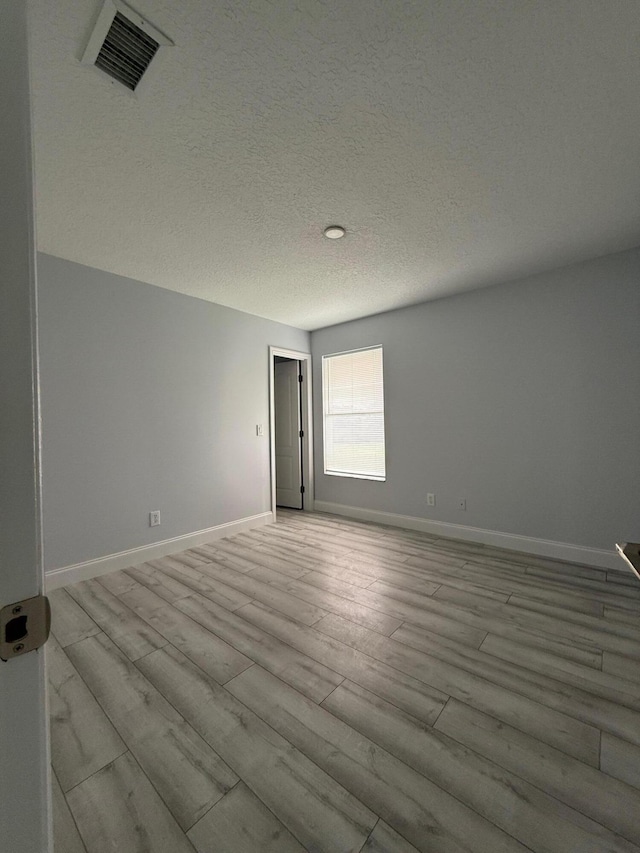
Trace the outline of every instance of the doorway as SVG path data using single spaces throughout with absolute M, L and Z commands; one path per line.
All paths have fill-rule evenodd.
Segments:
M 313 507 L 313 480 L 311 394 L 311 356 L 306 353 L 270 347 L 270 423 L 272 511 L 275 517 L 277 507 L 311 511 Z
M 302 454 L 302 427 L 301 384 L 300 361 L 279 356 L 274 356 L 275 449 L 276 501 L 276 507 L 283 507 L 293 509 L 303 509 L 304 505 L 305 481 Z

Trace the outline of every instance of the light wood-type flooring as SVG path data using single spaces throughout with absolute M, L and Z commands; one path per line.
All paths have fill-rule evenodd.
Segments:
M 457 850 L 481 853 L 603 853 L 640 851 L 640 583 L 624 571 L 608 572 L 326 515 L 282 511 L 275 524 L 52 592 L 53 635 L 48 646 L 56 853 L 359 853 L 452 853 Z

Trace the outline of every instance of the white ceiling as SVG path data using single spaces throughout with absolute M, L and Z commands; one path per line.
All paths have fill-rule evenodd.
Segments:
M 640 2 L 634 0 L 285 0 L 132 0 L 134 7 L 171 38 L 176 46 L 161 49 L 134 96 L 96 69 L 78 62 L 103 0 L 31 0 L 38 246 L 45 252 L 308 329 L 483 286 L 640 244 Z M 321 236 L 323 227 L 335 222 L 348 228 L 345 239 L 331 242 Z

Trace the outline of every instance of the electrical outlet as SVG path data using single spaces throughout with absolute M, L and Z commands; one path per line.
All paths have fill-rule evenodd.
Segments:
M 161 522 L 161 516 L 160 511 L 153 511 L 149 513 L 149 526 L 152 527 L 156 526 L 160 526 Z
M 431 493 L 427 493 L 427 505 L 430 506 L 435 506 L 436 504 L 436 498 L 435 494 Z
M 466 511 L 466 499 L 459 499 L 458 502 L 458 506 L 459 510 Z
M 264 435 L 264 431 L 263 426 L 262 424 L 257 424 L 256 427 L 256 435 L 260 437 Z

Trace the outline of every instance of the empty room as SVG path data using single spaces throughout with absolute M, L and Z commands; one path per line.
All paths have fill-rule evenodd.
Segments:
M 18 0 L 0 5 L 2 228 L 0 515 L 0 850 L 22 853 L 640 853 L 640 5 L 634 0 L 245 0 Z

